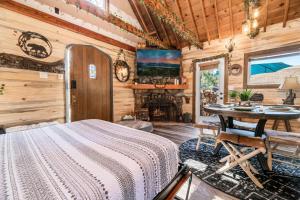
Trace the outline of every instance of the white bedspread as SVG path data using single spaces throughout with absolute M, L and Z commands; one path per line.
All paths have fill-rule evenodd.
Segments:
M 78 122 L 74 122 L 69 124 L 57 125 L 12 133 L 0 135 L 0 199 L 28 199 L 32 200 L 53 199 L 92 199 L 115 200 L 135 200 L 151 199 L 167 185 L 177 172 L 178 158 L 178 147 L 171 141 L 156 135 L 99 120 L 85 120 Z

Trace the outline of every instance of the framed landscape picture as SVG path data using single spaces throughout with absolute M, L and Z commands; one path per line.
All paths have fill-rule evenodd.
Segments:
M 140 76 L 153 76 L 174 77 L 179 77 L 180 75 L 181 57 L 181 51 L 175 50 L 170 50 L 150 49 L 138 49 L 137 52 L 137 75 Z

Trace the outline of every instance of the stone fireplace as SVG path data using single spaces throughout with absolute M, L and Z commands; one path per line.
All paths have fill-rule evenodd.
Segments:
M 183 99 L 181 90 L 156 90 L 135 90 L 135 109 L 137 114 L 140 111 L 146 111 L 148 116 L 147 116 L 150 121 L 180 121 L 182 117 L 182 109 Z

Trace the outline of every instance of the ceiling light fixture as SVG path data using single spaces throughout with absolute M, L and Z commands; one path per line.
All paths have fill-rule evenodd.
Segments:
M 245 12 L 245 16 L 246 20 L 244 21 L 242 25 L 242 29 L 243 33 L 250 37 L 252 39 L 256 37 L 259 33 L 259 30 L 257 18 L 258 18 L 260 14 L 259 11 L 258 6 L 259 8 L 259 0 L 245 0 L 244 2 Z

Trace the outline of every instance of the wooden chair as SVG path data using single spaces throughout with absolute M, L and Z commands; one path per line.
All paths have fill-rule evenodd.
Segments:
M 266 130 L 267 139 L 268 145 L 268 164 L 270 169 L 272 169 L 272 153 L 274 153 L 275 152 L 286 156 L 300 158 L 300 133 L 296 133 L 286 132 L 271 130 Z M 282 146 L 283 147 L 295 147 L 295 152 L 291 151 L 283 150 Z
M 249 161 L 249 159 L 259 154 L 259 153 L 263 153 L 263 155 L 266 151 L 266 149 L 265 144 L 263 139 L 255 137 L 239 136 L 241 135 L 232 134 L 224 132 L 222 132 L 218 135 L 217 139 L 217 143 L 222 143 L 229 153 L 229 155 L 221 159 L 220 162 L 226 162 L 226 164 L 218 170 L 217 169 L 217 173 L 223 173 L 229 170 L 238 165 L 242 168 L 249 177 L 259 188 L 263 188 L 263 186 L 254 175 L 259 173 Z M 239 150 L 235 145 L 254 148 L 254 150 L 249 153 L 244 153 L 244 149 Z
M 199 129 L 198 140 L 196 147 L 196 150 L 198 150 L 202 141 L 201 141 L 203 137 L 216 138 L 216 136 L 220 133 L 221 125 L 220 127 L 220 122 L 217 116 L 201 116 L 200 118 L 200 122 L 199 122 L 196 124 L 194 124 L 194 127 Z M 204 133 L 204 129 L 208 129 L 213 131 L 213 134 L 206 134 Z
M 255 93 L 251 96 L 250 101 L 258 103 L 262 103 L 264 99 L 264 95 L 260 93 Z

